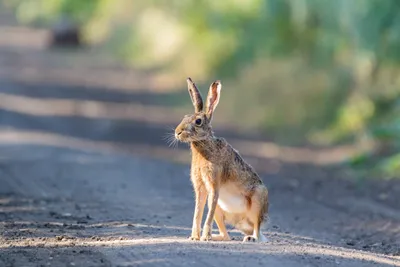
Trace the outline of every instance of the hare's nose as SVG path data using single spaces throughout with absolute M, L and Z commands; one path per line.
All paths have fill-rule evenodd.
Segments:
M 176 137 L 180 136 L 182 132 L 183 131 L 176 131 L 175 134 Z

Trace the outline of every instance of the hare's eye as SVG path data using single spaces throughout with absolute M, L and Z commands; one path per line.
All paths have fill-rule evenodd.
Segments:
M 200 124 L 201 126 L 202 120 L 200 118 L 198 119 L 196 119 L 195 124 L 199 126 Z

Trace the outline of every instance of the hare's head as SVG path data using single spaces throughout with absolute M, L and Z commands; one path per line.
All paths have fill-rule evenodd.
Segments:
M 220 99 L 221 83 L 219 80 L 214 82 L 210 85 L 209 92 L 207 96 L 206 105 L 204 110 L 203 107 L 203 101 L 201 95 L 193 81 L 189 78 L 187 79 L 188 89 L 189 93 L 193 104 L 194 105 L 195 113 L 190 115 L 185 115 L 183 119 L 180 124 L 176 127 L 175 132 L 175 138 L 180 141 L 185 142 L 192 142 L 205 140 L 213 135 L 211 126 L 211 122 L 214 111 Z

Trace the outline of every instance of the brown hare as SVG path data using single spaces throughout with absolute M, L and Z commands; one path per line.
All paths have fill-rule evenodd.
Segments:
M 216 81 L 210 85 L 205 107 L 203 111 L 203 100 L 193 81 L 189 77 L 187 80 L 189 93 L 196 112 L 192 115 L 186 115 L 175 130 L 175 137 L 178 141 L 190 143 L 192 155 L 191 170 L 191 179 L 195 193 L 195 206 L 192 230 L 190 239 L 206 241 L 212 240 L 221 241 L 231 240 L 224 223 L 230 224 L 245 234 L 243 242 L 258 242 L 267 240 L 259 230 L 268 212 L 268 190 L 253 168 L 243 160 L 239 153 L 223 138 L 215 137 L 211 125 L 212 117 L 220 98 L 221 82 Z M 208 212 L 203 229 L 202 235 L 200 238 L 201 222 L 206 201 L 208 199 Z M 214 219 L 219 229 L 219 235 L 212 235 L 212 225 Z

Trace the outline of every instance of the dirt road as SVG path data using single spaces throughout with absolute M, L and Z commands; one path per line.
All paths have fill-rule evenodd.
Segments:
M 155 160 L 112 154 L 86 153 L 69 149 L 30 145 L 2 146 L 0 171 L 1 197 L 0 209 L 1 229 L 0 266 L 185 266 L 189 264 L 195 266 L 255 266 L 259 265 L 280 266 L 400 266 L 398 255 L 398 239 L 398 219 L 379 212 L 379 204 L 367 199 L 348 196 L 329 204 L 324 201 L 316 201 L 290 180 L 277 176 L 263 176 L 271 191 L 271 205 L 270 222 L 265 232 L 271 241 L 266 244 L 242 244 L 240 235 L 233 233 L 236 240 L 222 243 L 213 242 L 207 243 L 191 242 L 187 240 L 190 230 L 193 202 L 191 186 L 188 179 L 188 167 Z M 353 209 L 361 209 L 358 215 Z M 382 219 L 386 225 L 379 224 Z M 342 189 L 336 185 L 335 190 Z
M 41 59 L 51 57 L 42 51 L 14 50 L 5 45 L 0 52 L 1 69 L 0 78 L 0 266 L 234 266 L 400 266 L 400 186 L 398 181 L 384 182 L 364 181 L 360 183 L 348 177 L 344 169 L 330 168 L 309 164 L 297 164 L 251 155 L 244 155 L 259 171 L 271 194 L 270 219 L 263 231 L 270 241 L 265 244 L 243 244 L 239 233 L 231 230 L 235 240 L 228 242 L 188 242 L 194 202 L 189 176 L 188 151 L 184 146 L 179 149 L 168 148 L 162 138 L 166 131 L 166 125 L 156 119 L 149 121 L 138 112 L 117 120 L 119 109 L 139 103 L 152 105 L 153 96 L 142 93 L 108 91 L 97 87 L 81 87 L 54 81 L 43 81 L 50 72 L 57 76 L 58 63 L 43 68 Z M 67 66 L 61 73 L 70 74 Z M 227 137 L 228 141 L 243 137 Z M 102 114 L 115 115 L 107 118 Z

